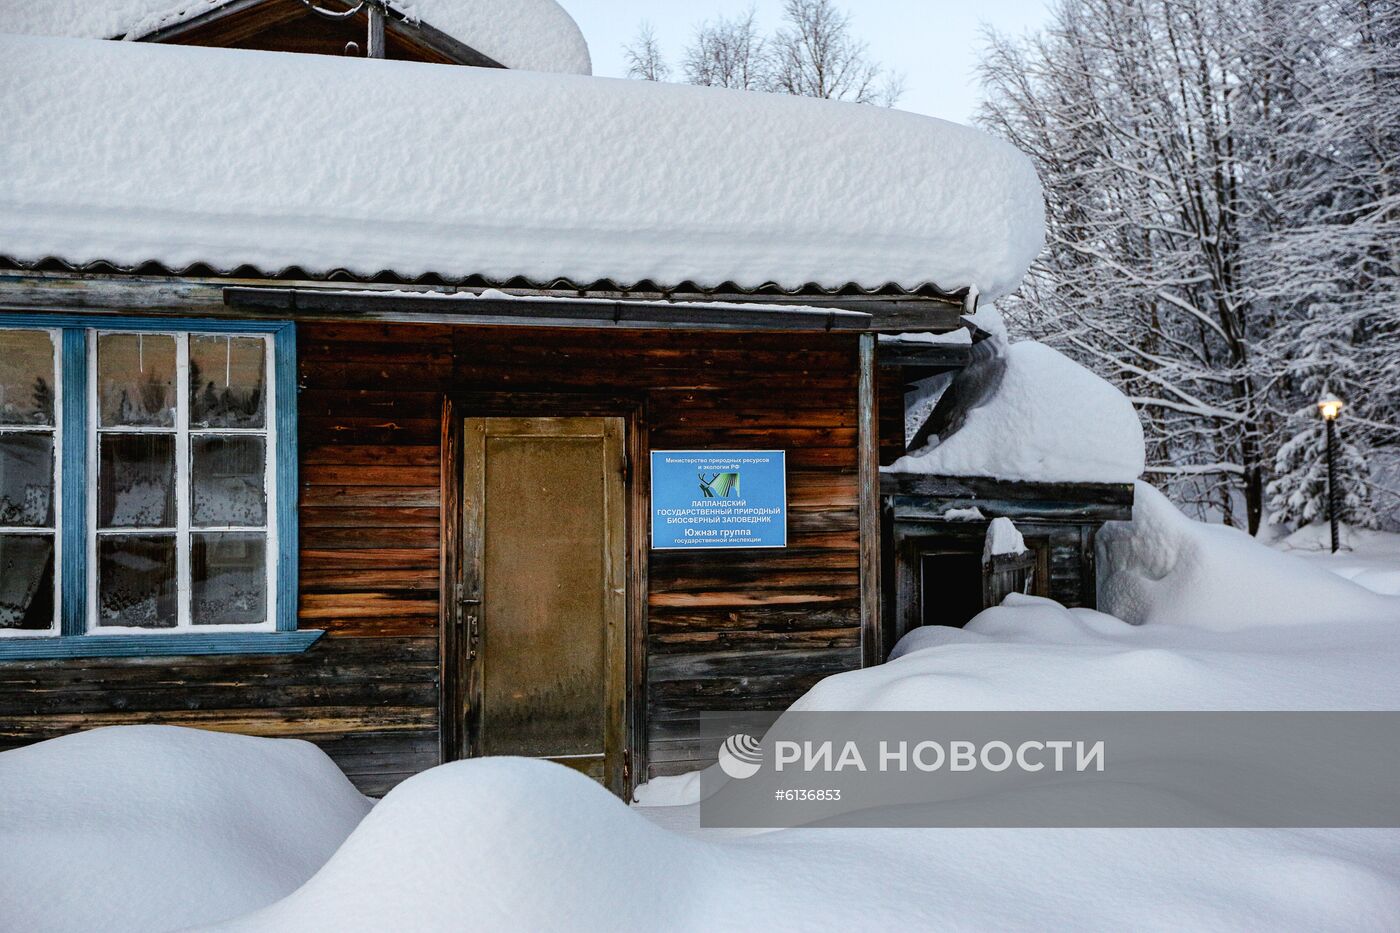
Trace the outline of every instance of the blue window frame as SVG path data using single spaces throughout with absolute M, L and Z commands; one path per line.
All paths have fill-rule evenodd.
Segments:
M 297 629 L 297 496 L 295 324 L 279 322 L 31 314 L 0 314 L 0 660 L 74 657 L 292 653 L 306 650 L 323 632 Z

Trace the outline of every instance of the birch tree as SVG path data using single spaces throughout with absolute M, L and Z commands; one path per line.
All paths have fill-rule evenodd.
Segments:
M 1035 158 L 1047 190 L 1048 248 L 1007 311 L 1018 326 L 1061 347 L 1124 388 L 1138 406 L 1149 436 L 1149 475 L 1179 500 L 1256 532 L 1270 509 L 1290 524 L 1315 517 L 1318 438 L 1314 404 L 1320 390 L 1369 399 L 1346 425 L 1355 444 L 1352 518 L 1366 522 L 1373 477 L 1363 476 L 1369 451 L 1395 448 L 1396 323 L 1395 96 L 1393 0 L 1326 0 L 1321 6 L 1274 0 L 1060 0 L 1049 28 L 1023 41 L 990 34 L 982 68 L 987 97 L 979 119 Z
M 697 26 L 682 63 L 682 72 L 688 84 L 727 87 L 749 90 L 766 90 L 772 85 L 772 78 L 768 43 L 756 26 L 754 8 L 750 7 L 744 14 L 733 18 L 720 17 Z
M 722 17 L 697 25 L 682 61 L 681 71 L 686 83 L 765 91 L 894 107 L 904 91 L 904 77 L 871 58 L 866 43 L 855 35 L 849 13 L 830 0 L 784 0 L 781 27 L 765 37 L 758 29 L 753 8 L 734 18 Z M 625 47 L 629 63 L 628 76 L 662 81 L 671 73 L 649 27 L 644 24 L 636 39 Z
M 631 78 L 658 82 L 664 81 L 670 76 L 671 70 L 662 53 L 653 28 L 649 23 L 643 22 L 632 42 L 623 47 L 627 63 L 627 77 Z

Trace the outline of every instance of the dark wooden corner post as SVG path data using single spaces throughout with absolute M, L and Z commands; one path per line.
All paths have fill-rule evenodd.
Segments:
M 877 363 L 877 334 L 864 333 L 859 336 L 858 424 L 859 539 L 860 606 L 862 665 L 869 666 L 883 662 L 885 650 L 882 637 L 880 473 L 878 428 Z

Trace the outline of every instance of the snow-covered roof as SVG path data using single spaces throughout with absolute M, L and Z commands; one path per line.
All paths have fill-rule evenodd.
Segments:
M 395 0 L 390 6 L 410 21 L 424 23 L 510 68 L 549 72 L 591 74 L 591 63 L 588 45 L 573 18 L 555 0 Z M 137 39 L 162 29 L 194 19 L 228 4 L 231 0 L 0 0 L 0 33 L 100 39 L 118 38 Z
M 935 446 L 904 456 L 888 468 L 889 472 L 961 477 L 992 477 L 1011 481 L 1101 483 L 1131 483 L 1141 475 L 1145 467 L 1145 447 L 1142 427 L 1131 401 L 1109 383 L 1052 348 L 1031 340 L 1012 344 L 1006 350 L 1006 367 L 996 391 L 986 402 L 968 411 L 963 425 Z
M 636 284 L 803 288 L 978 287 L 985 298 L 1013 290 L 1043 241 L 1041 188 L 1029 161 L 1010 145 L 960 125 L 876 107 L 714 88 L 401 62 L 144 44 L 0 36 L 0 111 L 6 114 L 0 152 L 0 254 L 28 263 L 51 256 L 69 263 L 160 264 L 176 269 L 200 262 L 223 272 L 246 264 L 269 273 L 293 266 L 309 272 L 429 274 Z

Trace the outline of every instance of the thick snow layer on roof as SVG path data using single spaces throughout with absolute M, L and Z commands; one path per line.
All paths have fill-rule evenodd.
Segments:
M 144 931 L 182 929 L 238 916 L 283 898 L 305 881 L 330 857 L 371 808 L 325 753 L 306 741 L 259 738 L 163 726 L 128 726 L 91 730 L 0 753 L 0 929 L 8 931 Z
M 1136 413 L 1128 399 L 1109 383 L 1048 346 L 1030 340 L 1009 345 L 1003 380 L 989 400 L 968 412 L 964 424 L 939 444 L 899 459 L 888 469 L 892 472 L 952 476 L 983 476 L 1018 481 L 1128 483 L 1136 480 L 1145 467 L 1144 435 Z
M 359 59 L 78 40 L 0 37 L 0 108 L 7 116 L 0 152 L 0 255 L 133 264 L 153 260 L 175 267 L 201 262 L 226 270 L 246 263 L 271 272 L 294 264 L 312 273 L 344 268 L 357 273 L 441 274 L 595 281 L 800 286 L 976 286 L 991 297 L 1014 288 L 1043 241 L 1041 188 L 1029 161 L 1010 145 L 966 127 L 877 107 L 712 88 Z
M 411 21 L 425 23 L 510 68 L 535 71 L 591 74 L 591 64 L 588 46 L 574 19 L 553 0 L 400 0 L 391 5 Z M 7 33 L 102 39 L 122 37 L 136 39 L 163 28 L 193 19 L 226 4 L 230 0 L 0 0 L 0 32 Z

